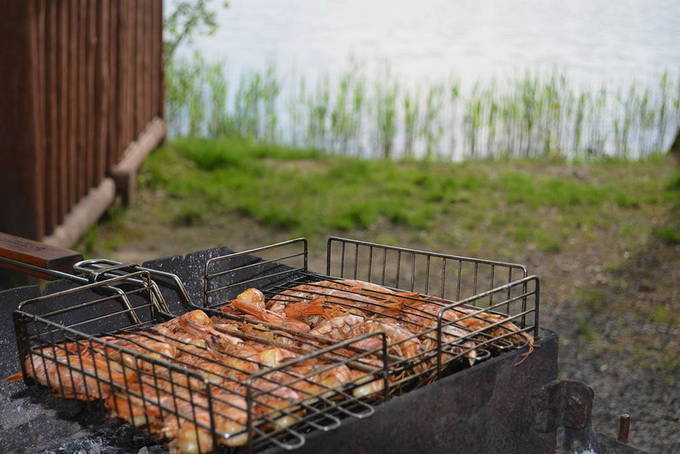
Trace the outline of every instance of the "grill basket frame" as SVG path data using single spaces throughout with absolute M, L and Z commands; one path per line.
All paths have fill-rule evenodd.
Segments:
M 457 323 L 446 319 L 447 314 L 471 306 L 501 314 L 503 307 L 510 313 L 514 304 L 521 308 L 495 324 L 470 333 L 470 338 L 475 338 L 509 321 L 518 324 L 522 331 L 538 336 L 539 325 L 540 283 L 536 276 L 529 276 L 524 265 L 436 253 L 341 238 L 331 237 L 327 242 L 325 275 L 308 271 L 308 245 L 305 239 L 296 239 L 263 247 L 211 258 L 206 262 L 203 279 L 203 300 L 198 304 L 191 300 L 181 280 L 175 274 L 104 260 L 82 261 L 75 269 L 82 273 L 90 272 L 90 282 L 75 289 L 35 298 L 22 302 L 15 313 L 15 323 L 22 368 L 25 359 L 42 338 L 34 330 L 37 325 L 46 327 L 42 344 L 51 347 L 54 358 L 59 341 L 54 339 L 55 332 L 61 332 L 63 339 L 84 343 L 98 343 L 126 355 L 140 355 L 97 339 L 99 335 L 142 329 L 154 322 L 165 321 L 179 314 L 170 312 L 161 285 L 170 286 L 179 297 L 185 311 L 200 308 L 210 315 L 220 314 L 221 301 L 246 286 L 257 286 L 258 282 L 268 282 L 262 289 L 268 293 L 304 281 L 331 279 L 361 278 L 367 270 L 366 281 L 371 282 L 375 261 L 383 254 L 379 285 L 397 289 L 403 280 L 409 284 L 401 290 L 414 291 L 424 286 L 426 294 L 430 291 L 433 268 L 441 269 L 439 295 L 430 297 L 441 305 L 431 334 L 436 337 L 436 379 L 447 373 L 447 364 L 459 361 L 466 352 L 461 350 L 451 359 L 443 360 L 442 355 L 451 356 L 451 347 L 441 340 L 448 327 Z M 258 451 L 273 447 L 292 449 L 304 444 L 305 433 L 290 434 L 298 443 L 287 443 L 284 436 L 264 434 L 260 438 L 253 436 L 256 424 L 250 410 L 255 400 L 253 394 L 260 391 L 251 382 L 282 369 L 294 367 L 304 360 L 299 358 L 251 377 L 246 385 L 248 451 Z M 121 308 L 107 315 L 118 320 L 127 319 L 129 324 L 117 330 L 106 331 L 73 329 L 75 324 L 67 325 L 58 317 L 86 312 L 87 308 L 111 300 L 118 300 Z M 142 354 L 140 360 L 202 382 L 207 390 L 210 423 L 201 427 L 218 437 L 213 418 L 212 386 L 202 374 Z M 105 300 L 76 304 L 45 312 L 44 307 L 76 293 L 95 291 L 109 295 Z M 383 371 L 373 371 L 373 376 L 383 376 L 385 393 L 390 387 L 386 378 L 395 371 L 388 367 L 391 359 L 388 350 L 391 346 L 383 333 L 381 337 L 381 352 L 370 352 L 382 355 Z M 338 355 L 339 351 L 365 339 L 365 336 L 332 345 L 313 353 L 311 357 Z M 73 380 L 73 373 L 87 375 L 87 371 L 65 364 Z M 454 284 L 447 277 L 446 270 L 459 270 Z M 425 284 L 416 263 L 421 262 L 427 268 Z M 471 268 L 472 278 L 469 282 L 464 279 L 463 268 Z M 113 386 L 97 375 L 96 368 L 92 378 L 98 383 Z M 509 335 L 490 338 L 485 345 L 500 341 Z M 75 326 L 80 329 L 92 320 L 77 320 Z M 499 280 L 499 270 L 508 271 L 507 279 Z M 211 287 L 214 281 L 226 281 L 226 286 Z M 195 423 L 196 413 L 193 420 L 181 414 L 175 416 Z M 365 251 L 370 264 L 360 263 Z M 151 405 L 155 403 L 141 394 L 141 400 Z M 288 247 L 300 248 L 293 253 L 285 252 Z M 389 254 L 396 255 L 396 263 L 389 261 Z M 456 296 L 456 300 L 445 297 L 453 291 Z M 274 253 L 274 258 L 254 256 Z M 135 300 L 141 294 L 145 295 L 141 304 Z M 361 359 L 352 356 L 344 364 Z M 286 263 L 298 259 L 297 267 Z M 401 392 L 411 390 L 405 382 Z M 463 315 L 474 319 L 475 313 Z M 488 287 L 480 284 L 488 279 Z M 311 427 L 322 431 L 329 428 Z

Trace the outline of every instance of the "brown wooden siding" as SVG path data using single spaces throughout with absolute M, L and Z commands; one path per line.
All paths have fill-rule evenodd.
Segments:
M 0 230 L 40 240 L 54 232 L 77 203 L 102 181 L 121 160 L 127 147 L 137 139 L 154 119 L 163 117 L 162 0 L 0 0 L 3 13 L 0 20 L 0 66 L 0 97 L 0 195 L 4 196 L 0 210 Z

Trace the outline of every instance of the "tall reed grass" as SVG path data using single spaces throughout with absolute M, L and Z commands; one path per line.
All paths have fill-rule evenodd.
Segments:
M 401 83 L 386 66 L 376 77 L 369 77 L 354 61 L 347 71 L 334 77 L 328 75 L 315 78 L 282 76 L 274 66 L 228 78 L 224 64 L 208 64 L 198 53 L 191 58 L 174 60 L 167 69 L 167 114 L 172 135 L 215 137 L 234 134 L 266 141 L 313 147 L 339 154 L 402 159 L 465 159 L 557 156 L 574 159 L 608 156 L 635 159 L 666 149 L 680 125 L 680 74 L 674 78 L 665 72 L 653 86 L 641 86 L 633 81 L 624 89 L 604 86 L 596 89 L 576 88 L 563 73 L 526 72 L 506 79 L 476 83 L 468 89 L 457 78 L 414 87 Z

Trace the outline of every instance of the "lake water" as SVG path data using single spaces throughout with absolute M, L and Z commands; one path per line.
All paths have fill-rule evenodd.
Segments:
M 187 56 L 197 48 L 210 63 L 223 64 L 232 104 L 226 107 L 230 118 L 253 111 L 258 118 L 235 119 L 249 127 L 239 131 L 273 140 L 333 149 L 339 152 L 361 155 L 438 155 L 459 159 L 481 153 L 534 155 L 556 151 L 575 156 L 591 152 L 634 156 L 660 150 L 671 142 L 680 121 L 680 0 L 232 0 L 230 7 L 219 12 L 217 32 L 180 49 L 179 56 Z M 283 90 L 268 107 L 266 98 L 257 99 L 255 110 L 243 107 L 254 79 L 253 73 L 269 66 L 275 67 L 275 81 Z M 351 83 L 368 79 L 366 100 L 359 113 L 351 111 L 352 94 L 338 112 L 339 77 L 353 67 L 362 75 Z M 539 89 L 532 94 L 525 92 L 525 73 L 540 74 Z M 409 127 L 405 106 L 410 95 L 419 109 Z M 447 98 L 456 79 L 462 86 L 461 96 L 454 102 Z M 567 82 L 544 86 L 552 74 L 561 74 Z M 659 78 L 665 71 L 671 75 L 666 90 L 659 90 Z M 395 100 L 389 99 L 392 80 L 400 86 Z M 581 91 L 586 92 L 581 111 L 578 102 Z M 307 80 L 303 90 L 297 82 L 299 75 Z M 186 120 L 187 107 L 180 110 L 179 120 Z M 606 96 L 600 99 L 600 87 L 607 87 Z M 186 122 L 172 131 L 187 131 Z M 321 76 L 329 76 L 330 89 Z M 635 81 L 635 92 L 629 90 Z
M 680 1 L 675 0 L 277 0 L 231 0 L 230 7 L 219 13 L 219 29 L 215 35 L 198 39 L 195 44 L 210 60 L 224 61 L 237 72 L 274 63 L 281 72 L 311 74 L 333 72 L 346 68 L 348 57 L 353 56 L 368 65 L 388 59 L 394 73 L 405 82 L 440 78 L 453 74 L 465 82 L 496 76 L 501 78 L 515 71 L 556 68 L 569 74 L 571 80 L 589 85 L 627 83 L 634 78 L 641 82 L 658 79 L 658 75 L 665 70 L 677 73 L 680 68 Z

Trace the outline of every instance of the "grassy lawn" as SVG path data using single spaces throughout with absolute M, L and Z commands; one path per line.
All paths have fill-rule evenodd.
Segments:
M 559 253 L 572 244 L 594 241 L 605 231 L 620 247 L 629 250 L 642 246 L 652 231 L 658 228 L 671 203 L 672 193 L 668 188 L 669 170 L 660 156 L 637 164 L 618 161 L 568 165 L 559 161 L 483 161 L 460 163 L 366 160 L 324 155 L 314 151 L 253 144 L 241 139 L 218 140 L 182 140 L 174 142 L 150 157 L 141 176 L 142 202 L 123 214 L 118 214 L 86 238 L 84 245 L 88 254 L 102 249 L 114 249 L 130 239 L 144 236 L 143 225 L 131 221 L 144 216 L 151 223 L 182 230 L 224 225 L 226 244 L 242 243 L 238 229 L 241 223 L 254 223 L 270 237 L 308 236 L 312 242 L 320 242 L 328 233 L 353 234 L 380 242 L 404 242 L 442 249 L 509 259 L 533 250 L 549 253 Z M 673 236 L 674 231 L 661 229 L 661 234 Z M 203 247 L 212 246 L 215 242 L 205 239 Z

